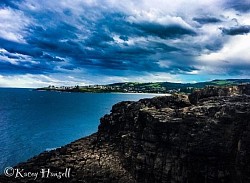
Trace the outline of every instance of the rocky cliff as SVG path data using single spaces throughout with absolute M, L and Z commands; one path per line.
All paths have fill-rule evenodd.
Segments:
M 197 90 L 193 92 L 193 93 L 189 95 L 189 99 L 191 103 L 196 104 L 197 104 L 198 101 L 203 98 L 206 98 L 218 96 L 224 96 L 241 95 L 243 94 L 250 95 L 250 84 L 241 84 L 243 85 L 233 86 L 224 87 L 212 86 L 208 86 L 204 89 Z
M 211 182 L 238 183 L 245 183 L 250 182 L 250 106 L 249 85 L 242 85 L 234 89 L 208 88 L 196 92 L 188 97 L 178 95 L 157 97 L 150 99 L 143 99 L 137 102 L 122 102 L 113 106 L 110 114 L 105 115 L 101 120 L 99 127 L 98 132 L 88 137 L 83 138 L 69 144 L 64 147 L 49 152 L 45 152 L 31 159 L 27 162 L 20 164 L 15 168 L 22 168 L 27 172 L 34 172 L 39 171 L 43 168 L 50 168 L 50 172 L 55 172 L 62 171 L 66 168 L 71 168 L 70 177 L 64 177 L 60 179 L 54 177 L 44 178 L 38 177 L 35 181 L 38 182 L 117 182 L 121 183 L 126 182 L 139 182 L 156 183 L 160 182 L 173 183 L 207 183 Z M 35 177 L 26 178 L 18 177 L 20 178 L 1 176 L 0 182 L 33 182 Z M 216 91 L 227 91 L 223 94 Z

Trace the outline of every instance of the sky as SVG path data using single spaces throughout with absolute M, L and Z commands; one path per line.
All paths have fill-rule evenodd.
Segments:
M 159 82 L 163 81 L 176 82 L 196 82 L 216 79 L 237 78 L 250 78 L 250 0 L 204 0 L 200 1 L 192 0 L 95 0 L 0 0 L 0 87 L 40 87 L 47 86 L 103 84 L 132 81 L 143 82 Z

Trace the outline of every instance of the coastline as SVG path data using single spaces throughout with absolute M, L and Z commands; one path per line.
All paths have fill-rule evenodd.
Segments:
M 136 101 L 143 98 L 151 98 L 157 95 L 151 95 L 114 94 L 110 93 L 102 94 L 88 93 L 84 94 L 56 92 L 38 92 L 28 89 L 10 89 L 6 90 L 1 90 L 2 94 L 2 110 L 8 118 L 4 122 L 2 117 L 0 121 L 8 127 L 15 130 L 3 130 L 4 125 L 0 130 L 2 139 L 2 144 L 0 148 L 4 149 L 9 147 L 10 151 L 3 151 L 0 156 L 0 169 L 2 173 L 6 166 L 13 166 L 20 162 L 25 161 L 49 148 L 59 147 L 69 143 L 76 139 L 92 134 L 98 129 L 99 121 L 102 116 L 110 112 L 112 106 L 118 102 L 127 101 Z M 12 132 L 14 137 L 16 137 L 17 141 L 10 141 L 8 145 L 3 145 L 8 143 L 5 137 Z M 11 109 L 12 97 L 16 97 L 16 102 L 18 107 Z M 13 121 L 9 113 L 14 113 L 14 115 L 17 120 Z M 29 119 L 22 117 L 28 115 Z M 30 132 L 34 134 L 34 136 L 30 136 Z M 30 130 L 25 130 L 27 126 Z M 33 111 L 30 115 L 29 111 Z M 38 145 L 37 141 L 42 145 Z M 21 126 L 18 124 L 24 124 Z
M 143 96 L 143 94 L 148 95 L 163 96 L 171 96 L 171 94 L 167 93 L 163 94 L 165 93 L 136 93 L 130 92 L 132 93 L 128 92 L 129 93 L 121 92 L 108 92 L 106 93 L 119 94 L 138 94 L 138 95 L 142 94 Z
M 50 168 L 52 171 L 59 172 L 66 168 L 70 168 L 72 175 L 68 178 L 62 179 L 62 182 L 86 182 L 90 183 L 99 182 L 116 183 L 159 182 L 192 182 L 196 183 L 215 182 L 221 182 L 236 183 L 239 179 L 243 182 L 249 182 L 250 178 L 250 142 L 248 138 L 250 135 L 250 124 L 248 119 L 250 119 L 250 85 L 230 88 L 223 88 L 209 87 L 193 93 L 189 96 L 183 95 L 161 96 L 155 97 L 151 99 L 142 99 L 136 102 L 121 102 L 114 105 L 110 114 L 107 114 L 101 118 L 99 127 L 97 132 L 89 136 L 77 140 L 60 148 L 47 152 L 42 153 L 26 162 L 18 164 L 15 168 L 20 168 L 29 171 L 37 171 L 43 168 Z M 23 179 L 15 179 L 1 175 L 0 182 L 34 182 L 31 178 Z M 40 178 L 35 182 L 46 182 L 47 180 Z M 55 177 L 48 180 L 54 182 L 58 180 Z
M 146 93 L 140 92 L 91 92 L 75 91 L 71 91 L 59 90 L 55 90 L 39 89 L 33 89 L 34 91 L 38 91 L 45 92 L 43 91 L 54 92 L 58 92 L 73 93 L 88 93 L 99 94 L 101 93 L 106 94 L 110 93 L 113 94 L 138 94 L 153 95 L 165 96 L 169 96 L 172 94 L 168 93 L 150 93 L 146 92 L 148 93 L 144 92 Z

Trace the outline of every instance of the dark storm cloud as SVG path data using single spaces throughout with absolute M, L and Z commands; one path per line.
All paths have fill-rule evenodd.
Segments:
M 47 64 L 39 64 L 35 65 L 31 64 L 28 62 L 22 62 L 22 64 L 12 64 L 8 62 L 0 62 L 1 74 L 10 74 L 8 75 L 17 74 L 40 74 L 53 73 L 53 70 L 50 68 L 51 66 Z
M 139 29 L 138 29 L 131 23 L 126 20 L 127 18 L 128 17 L 124 14 L 120 13 L 108 13 L 110 14 L 105 14 L 105 17 L 96 22 L 95 26 L 95 30 L 100 30 L 97 32 L 101 32 L 106 29 L 107 29 L 111 32 L 115 33 L 120 34 L 121 37 L 127 39 L 132 36 L 141 36 L 145 35 L 143 31 Z
M 234 0 L 227 0 L 226 2 L 226 6 L 230 8 L 232 8 L 240 12 L 246 12 L 250 11 L 250 4 L 249 0 L 242 0 L 238 1 Z
M 60 67 L 63 69 L 72 71 L 73 70 L 77 68 L 73 65 L 65 65 Z
M 212 52 L 214 52 L 218 51 L 222 49 L 224 45 L 224 42 L 222 40 L 218 40 L 214 39 L 214 40 L 211 41 L 213 42 L 206 44 L 204 44 L 204 47 L 200 48 L 200 53 L 202 53 L 202 50 L 206 49 Z M 199 48 L 195 49 L 198 50 L 198 49 Z
M 12 64 L 8 62 L 0 62 L 1 74 L 22 74 L 29 73 L 29 69 L 23 66 L 17 65 Z M 14 70 L 15 72 L 12 71 Z M 36 74 L 36 71 L 35 72 Z
M 142 22 L 132 23 L 127 20 L 127 15 L 120 12 L 100 12 L 95 9 L 89 10 L 85 9 L 85 14 L 73 19 L 66 19 L 70 16 L 74 16 L 74 11 L 67 9 L 54 9 L 57 11 L 53 11 L 45 6 L 37 12 L 27 9 L 22 10 L 26 16 L 33 18 L 33 23 L 25 29 L 27 33 L 24 37 L 26 43 L 21 43 L 0 39 L 1 47 L 11 53 L 16 53 L 30 56 L 34 61 L 38 62 L 39 67 L 31 63 L 27 63 L 23 69 L 25 70 L 27 66 L 34 69 L 32 72 L 40 69 L 39 73 L 48 72 L 63 72 L 59 68 L 69 70 L 73 70 L 77 68 L 82 68 L 87 69 L 92 68 L 96 68 L 96 72 L 102 72 L 101 69 L 128 70 L 140 71 L 147 70 L 158 71 L 162 70 L 157 64 L 158 60 L 164 58 L 166 54 L 173 52 L 180 52 L 181 48 L 154 40 L 158 38 L 163 39 L 173 39 L 184 36 L 196 36 L 195 31 L 177 24 L 162 25 L 158 23 L 148 22 Z M 136 43 L 130 44 L 130 42 L 139 37 L 146 39 Z M 172 70 L 177 72 L 189 70 L 183 66 L 178 69 L 174 68 Z M 114 39 L 115 36 L 123 42 L 118 42 Z M 147 37 L 153 37 L 153 40 L 148 40 Z M 14 3 L 9 3 L 8 6 L 10 6 Z
M 139 24 L 134 24 L 134 26 L 143 31 L 144 31 L 145 34 L 150 35 L 154 35 L 164 39 L 165 38 L 173 38 L 182 36 L 186 35 L 190 35 L 192 36 L 196 35 L 195 31 L 191 30 L 192 29 L 185 28 L 179 25 L 163 25 L 155 23 L 148 22 L 144 22 Z
M 11 53 L 16 53 L 31 56 L 35 58 L 39 57 L 43 54 L 40 48 L 36 47 L 32 47 L 32 45 L 30 45 L 22 43 L 18 43 L 16 42 L 3 39 L 0 38 L 0 48 L 4 48 L 6 50 Z
M 93 75 L 97 74 L 110 75 L 121 75 L 146 72 L 156 72 L 176 74 L 188 74 L 193 71 L 197 71 L 197 61 L 196 57 L 201 55 L 220 51 L 223 47 L 226 41 L 234 36 L 222 36 L 225 35 L 239 35 L 249 33 L 249 26 L 230 27 L 232 18 L 228 18 L 223 15 L 224 8 L 220 14 L 213 12 L 216 7 L 212 7 L 211 13 L 196 11 L 205 6 L 193 4 L 195 11 L 187 9 L 180 2 L 180 7 L 173 11 L 169 10 L 174 7 L 171 7 L 157 11 L 162 8 L 157 6 L 155 12 L 148 9 L 142 10 L 139 4 L 135 7 L 126 1 L 111 3 L 105 0 L 101 3 L 94 3 L 91 1 L 67 1 L 63 0 L 59 1 L 45 0 L 38 3 L 34 0 L 18 1 L 10 1 L 4 0 L 0 2 L 0 7 L 4 10 L 2 14 L 5 18 L 0 19 L 6 27 L 0 27 L 0 48 L 8 51 L 1 57 L 6 62 L 1 62 L 0 68 L 0 72 L 5 73 L 7 72 L 12 73 L 71 73 L 83 71 L 89 72 Z M 243 4 L 247 5 L 246 1 L 238 2 L 228 1 L 225 6 L 227 9 L 234 8 L 245 13 L 246 9 L 240 8 Z M 15 21 L 16 17 L 21 17 L 19 21 Z M 150 0 L 146 3 L 153 4 Z M 220 32 L 219 27 L 223 27 Z M 27 63 L 24 59 L 28 59 Z M 161 2 L 166 5 L 167 3 Z
M 223 33 L 224 34 L 229 35 L 233 35 L 231 36 L 235 35 L 239 35 L 248 34 L 250 31 L 250 26 L 248 25 L 243 25 L 245 26 L 240 26 L 228 28 L 221 28 L 221 29 Z
M 234 63 L 233 65 L 229 64 L 229 61 L 223 61 L 228 64 L 225 64 L 223 69 L 227 70 L 228 74 L 229 72 L 231 76 L 237 76 L 245 74 L 243 73 L 248 73 L 250 69 L 250 65 L 248 64 L 249 65 L 245 65 L 241 64 L 241 60 L 239 60 L 238 63 Z
M 41 49 L 46 50 L 53 50 L 62 49 L 62 44 L 64 44 L 64 42 L 60 42 L 60 40 L 70 40 L 77 39 L 76 32 L 77 34 L 77 29 L 74 27 L 64 22 L 61 22 L 56 25 L 49 26 L 44 28 L 42 26 L 32 27 L 32 28 L 30 32 L 30 36 L 27 37 L 26 40 L 30 45 L 33 45 Z M 65 44 L 65 48 L 66 46 L 68 44 Z
M 201 24 L 209 24 L 222 22 L 223 21 L 218 18 L 214 17 L 196 17 L 194 18 L 193 19 L 193 20 Z
M 10 62 L 2 62 L 0 66 L 0 68 L 1 72 L 6 73 L 34 73 L 32 74 L 39 73 L 37 74 L 44 73 L 53 73 L 55 72 L 53 63 L 51 62 L 63 62 L 64 60 L 60 58 L 46 54 L 43 53 L 43 49 L 33 45 L 23 43 L 19 43 L 11 41 L 0 39 L 1 50 L 2 49 L 6 49 L 7 53 L 1 55 L 8 57 L 6 58 L 14 59 L 19 64 L 13 64 Z M 31 57 L 32 61 L 36 61 L 36 63 L 25 61 L 26 57 Z

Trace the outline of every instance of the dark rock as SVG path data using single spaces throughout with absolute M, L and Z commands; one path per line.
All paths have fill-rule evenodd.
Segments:
M 200 99 L 212 97 L 221 96 L 229 96 L 237 94 L 239 94 L 239 88 L 237 86 L 227 87 L 209 86 L 208 86 L 203 89 L 197 90 L 193 92 L 193 93 L 189 95 L 189 99 L 192 104 L 197 104 Z
M 243 84 L 238 86 L 239 90 L 239 93 L 242 94 L 250 95 L 250 84 Z
M 243 94 L 250 95 L 250 84 L 242 84 L 242 85 L 226 87 L 212 86 L 208 86 L 203 89 L 197 90 L 193 92 L 193 93 L 189 95 L 189 99 L 192 104 L 197 104 L 200 99 L 212 97 L 221 96 L 229 96 L 241 94 L 242 96 Z

